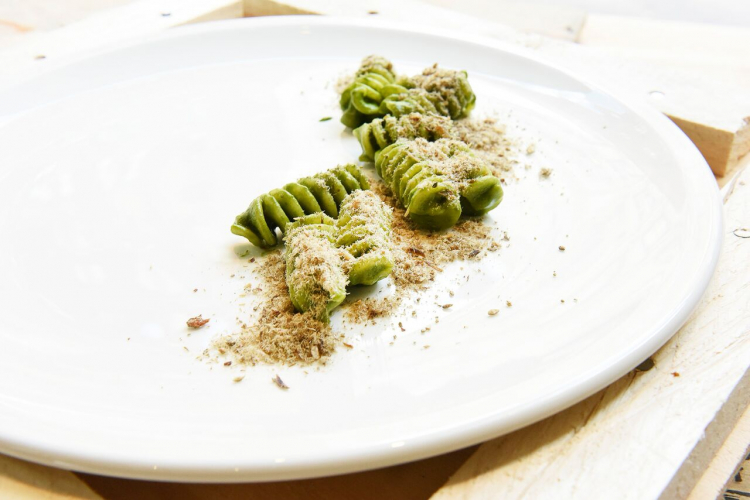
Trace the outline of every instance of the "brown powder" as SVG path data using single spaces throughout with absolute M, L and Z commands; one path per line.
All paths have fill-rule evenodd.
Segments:
M 466 143 L 478 157 L 485 161 L 490 167 L 494 175 L 502 179 L 512 173 L 517 160 L 515 158 L 518 148 L 517 141 L 512 139 L 507 135 L 504 127 L 498 124 L 495 118 L 487 118 L 479 120 L 466 118 L 454 122 L 454 126 L 459 139 Z
M 320 362 L 324 364 L 329 356 L 335 351 L 337 340 L 329 325 L 318 321 L 312 313 L 296 313 L 290 299 L 285 280 L 285 264 L 279 249 L 261 258 L 257 271 L 263 283 L 261 287 L 255 289 L 261 296 L 258 318 L 249 324 L 243 324 L 240 331 L 232 335 L 219 338 L 214 343 L 214 348 L 223 354 L 227 353 L 235 358 L 236 362 L 244 364 L 268 363 L 290 365 Z
M 417 87 L 426 91 L 426 92 L 438 94 L 445 102 L 455 98 L 461 86 L 459 76 L 463 74 L 462 72 L 441 68 L 435 63 L 434 65 L 423 70 L 422 75 L 416 75 L 410 78 L 411 82 Z
M 383 183 L 374 181 L 371 190 L 393 209 L 393 229 L 392 240 L 395 265 L 390 278 L 396 290 L 394 294 L 383 298 L 368 298 L 351 303 L 346 308 L 344 314 L 347 320 L 357 323 L 372 321 L 378 318 L 392 315 L 401 305 L 404 298 L 416 292 L 427 289 L 429 283 L 435 279 L 436 274 L 443 271 L 442 265 L 459 260 L 478 260 L 500 248 L 500 244 L 492 236 L 491 227 L 475 219 L 462 219 L 450 230 L 440 232 L 428 231 L 419 228 L 410 220 Z
M 436 140 L 440 138 L 449 138 L 458 139 L 457 133 L 450 118 L 432 114 L 411 113 L 396 119 L 389 115 L 383 118 L 386 122 L 388 127 L 393 127 L 396 138 L 407 138 L 411 139 L 419 137 L 424 137 L 430 140 Z
M 394 311 L 398 309 L 403 299 L 403 294 L 399 294 L 381 298 L 367 298 L 347 303 L 344 312 L 344 317 L 351 322 L 358 323 L 374 322 L 375 319 L 391 315 Z

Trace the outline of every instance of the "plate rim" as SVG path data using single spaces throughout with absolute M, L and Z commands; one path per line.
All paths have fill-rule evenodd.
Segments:
M 279 464 L 253 464 L 251 460 L 240 466 L 225 463 L 186 463 L 176 459 L 156 467 L 145 462 L 119 457 L 82 453 L 70 448 L 49 446 L 0 434 L 0 451 L 7 455 L 59 468 L 126 478 L 188 482 L 252 482 L 300 479 L 342 474 L 394 465 L 442 454 L 496 438 L 537 422 L 574 405 L 617 380 L 659 349 L 682 327 L 699 304 L 715 272 L 723 242 L 723 211 L 719 191 L 709 167 L 699 150 L 678 127 L 660 112 L 629 95 L 556 64 L 526 48 L 491 38 L 390 20 L 324 16 L 270 16 L 216 21 L 180 27 L 154 36 L 138 37 L 66 58 L 40 72 L 36 70 L 20 72 L 18 81 L 24 81 L 24 75 L 36 79 L 56 70 L 103 54 L 155 41 L 223 30 L 252 29 L 256 26 L 303 26 L 362 27 L 391 30 L 477 44 L 527 59 L 559 72 L 613 99 L 644 120 L 672 147 L 686 148 L 686 155 L 691 155 L 693 166 L 684 168 L 700 168 L 706 180 L 706 189 L 713 192 L 712 235 L 696 285 L 673 312 L 672 317 L 644 342 L 598 373 L 570 386 L 539 403 L 526 405 L 509 416 L 496 416 L 461 424 L 447 431 L 435 430 L 409 439 L 409 445 L 397 448 L 372 446 L 352 452 L 339 451 L 334 455 Z M 16 86 L 4 86 L 0 90 L 2 94 Z M 33 106 L 18 114 L 37 107 Z

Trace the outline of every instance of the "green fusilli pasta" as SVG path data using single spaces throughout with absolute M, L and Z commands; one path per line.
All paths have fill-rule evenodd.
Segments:
M 337 230 L 334 220 L 321 212 L 302 217 L 287 225 L 285 255 L 286 269 L 285 276 L 291 300 L 295 308 L 300 312 L 313 311 L 315 318 L 328 323 L 330 312 L 345 299 L 348 280 L 344 267 L 344 262 L 352 258 L 349 254 L 337 248 L 335 244 Z
M 304 312 L 312 310 L 316 318 L 327 322 L 331 311 L 345 299 L 347 285 L 371 285 L 389 275 L 394 267 L 394 260 L 391 250 L 391 227 L 392 211 L 371 191 L 357 190 L 346 196 L 341 204 L 339 219 L 335 220 L 323 213 L 310 214 L 297 219 L 288 225 L 285 241 L 286 280 L 291 300 L 297 310 Z
M 246 211 L 236 217 L 231 229 L 232 233 L 245 237 L 253 244 L 260 247 L 272 247 L 278 243 L 276 228 L 280 229 L 283 234 L 290 221 L 308 214 L 322 212 L 332 217 L 338 217 L 338 208 L 346 195 L 356 190 L 369 189 L 369 183 L 356 165 L 347 164 L 310 177 L 303 178 L 286 185 L 281 189 L 275 189 L 254 199 Z
M 445 139 L 431 142 L 418 138 L 412 141 L 400 140 L 376 153 L 375 166 L 378 173 L 406 209 L 406 214 L 418 225 L 433 229 L 445 229 L 453 226 L 461 215 L 483 215 L 498 206 L 504 195 L 500 182 L 483 162 L 472 154 L 467 145 L 461 141 Z
M 387 206 L 371 191 L 355 191 L 346 197 L 341 206 L 339 217 L 335 224 L 338 230 L 336 241 L 336 246 L 343 249 L 352 256 L 353 260 L 347 263 L 349 282 L 353 285 L 371 285 L 389 275 L 394 267 L 394 260 L 391 250 L 391 236 L 392 210 Z
M 378 116 L 382 116 L 380 109 L 380 104 L 384 98 L 393 93 L 400 93 L 405 92 L 406 88 L 396 82 L 396 76 L 392 69 L 392 64 L 384 58 L 377 56 L 368 56 L 363 61 L 355 76 L 354 81 L 341 93 L 340 104 L 343 113 L 341 121 L 344 125 L 354 128 Z
M 421 75 L 413 76 L 411 80 L 417 88 L 422 89 L 430 94 L 439 96 L 440 106 L 438 110 L 439 114 L 455 120 L 467 116 L 475 105 L 476 97 L 468 81 L 468 76 L 466 72 L 443 69 L 434 64 L 432 67 L 425 69 Z
M 353 132 L 360 143 L 363 152 L 359 159 L 363 161 L 373 161 L 376 153 L 380 150 L 400 139 L 410 139 L 422 138 L 432 142 L 442 138 L 457 138 L 451 119 L 442 116 L 430 114 L 411 113 L 398 118 L 388 115 L 382 118 L 378 118 L 357 128 Z
M 340 104 L 343 113 L 341 121 L 344 125 L 355 128 L 376 118 L 390 114 L 397 118 L 409 113 L 436 114 L 456 119 L 466 116 L 473 109 L 476 99 L 465 72 L 442 69 L 435 65 L 424 70 L 422 74 L 409 78 L 396 76 L 389 61 L 376 55 L 365 58 L 352 83 L 341 93 Z

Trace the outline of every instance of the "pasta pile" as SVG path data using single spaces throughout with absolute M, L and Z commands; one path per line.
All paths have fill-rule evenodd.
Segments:
M 362 148 L 361 161 L 374 161 L 378 173 L 404 207 L 409 218 L 420 226 L 431 229 L 447 229 L 454 225 L 462 215 L 473 216 L 483 215 L 498 206 L 504 196 L 500 180 L 493 176 L 488 166 L 472 154 L 468 146 L 458 139 L 452 120 L 463 118 L 473 109 L 476 99 L 465 72 L 442 69 L 435 65 L 424 70 L 422 74 L 409 78 L 396 76 L 391 63 L 382 57 L 370 56 L 364 59 L 352 83 L 343 91 L 340 102 L 343 113 L 341 122 L 351 127 Z
M 452 227 L 462 215 L 480 216 L 497 207 L 504 195 L 500 183 L 483 161 L 473 155 L 468 145 L 460 140 L 453 121 L 466 117 L 475 105 L 476 98 L 465 71 L 452 71 L 433 66 L 412 77 L 398 77 L 388 59 L 371 55 L 364 59 L 351 84 L 340 95 L 341 122 L 352 129 L 362 148 L 361 161 L 373 161 L 378 173 L 415 223 L 426 228 L 440 230 Z M 280 233 L 285 239 L 285 276 L 292 304 L 300 312 L 312 311 L 319 320 L 327 322 L 332 310 L 345 300 L 347 285 L 371 285 L 391 274 L 394 264 L 391 243 L 392 210 L 370 191 L 368 181 L 356 165 L 346 164 L 285 185 L 255 198 L 246 210 L 235 218 L 230 231 L 265 249 L 277 245 Z

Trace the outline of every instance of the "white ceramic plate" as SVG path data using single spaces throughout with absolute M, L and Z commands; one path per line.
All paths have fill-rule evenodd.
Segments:
M 602 90 L 513 49 L 489 42 L 356 21 L 295 17 L 218 23 L 176 30 L 166 36 L 70 63 L 0 93 L 0 218 L 0 452 L 52 465 L 112 475 L 178 480 L 235 481 L 298 478 L 372 468 L 446 452 L 503 434 L 563 409 L 623 375 L 662 345 L 688 317 L 707 285 L 719 253 L 720 207 L 716 186 L 702 157 L 679 130 L 655 111 L 625 104 Z M 334 82 L 371 52 L 391 57 L 401 72 L 412 72 L 436 61 L 447 67 L 467 69 L 478 97 L 476 115 L 497 114 L 523 145 L 537 142 L 537 153 L 521 157 L 503 203 L 486 221 L 509 234 L 511 242 L 476 266 L 452 264 L 424 297 L 417 314 L 346 333 L 355 349 L 339 353 L 320 370 L 251 368 L 241 383 L 231 382 L 238 370 L 195 360 L 213 336 L 233 331 L 243 308 L 239 295 L 248 279 L 242 243 L 227 227 L 254 196 L 291 179 L 357 159 L 358 145 L 339 123 Z M 199 313 L 211 318 L 210 326 L 187 336 L 186 319 Z M 269 381 L 277 372 L 292 389 L 282 392 Z M 549 180 L 538 179 L 542 166 L 554 169 Z M 454 290 L 453 307 L 444 311 L 448 289 Z M 458 287 L 455 278 L 468 274 L 472 278 Z

